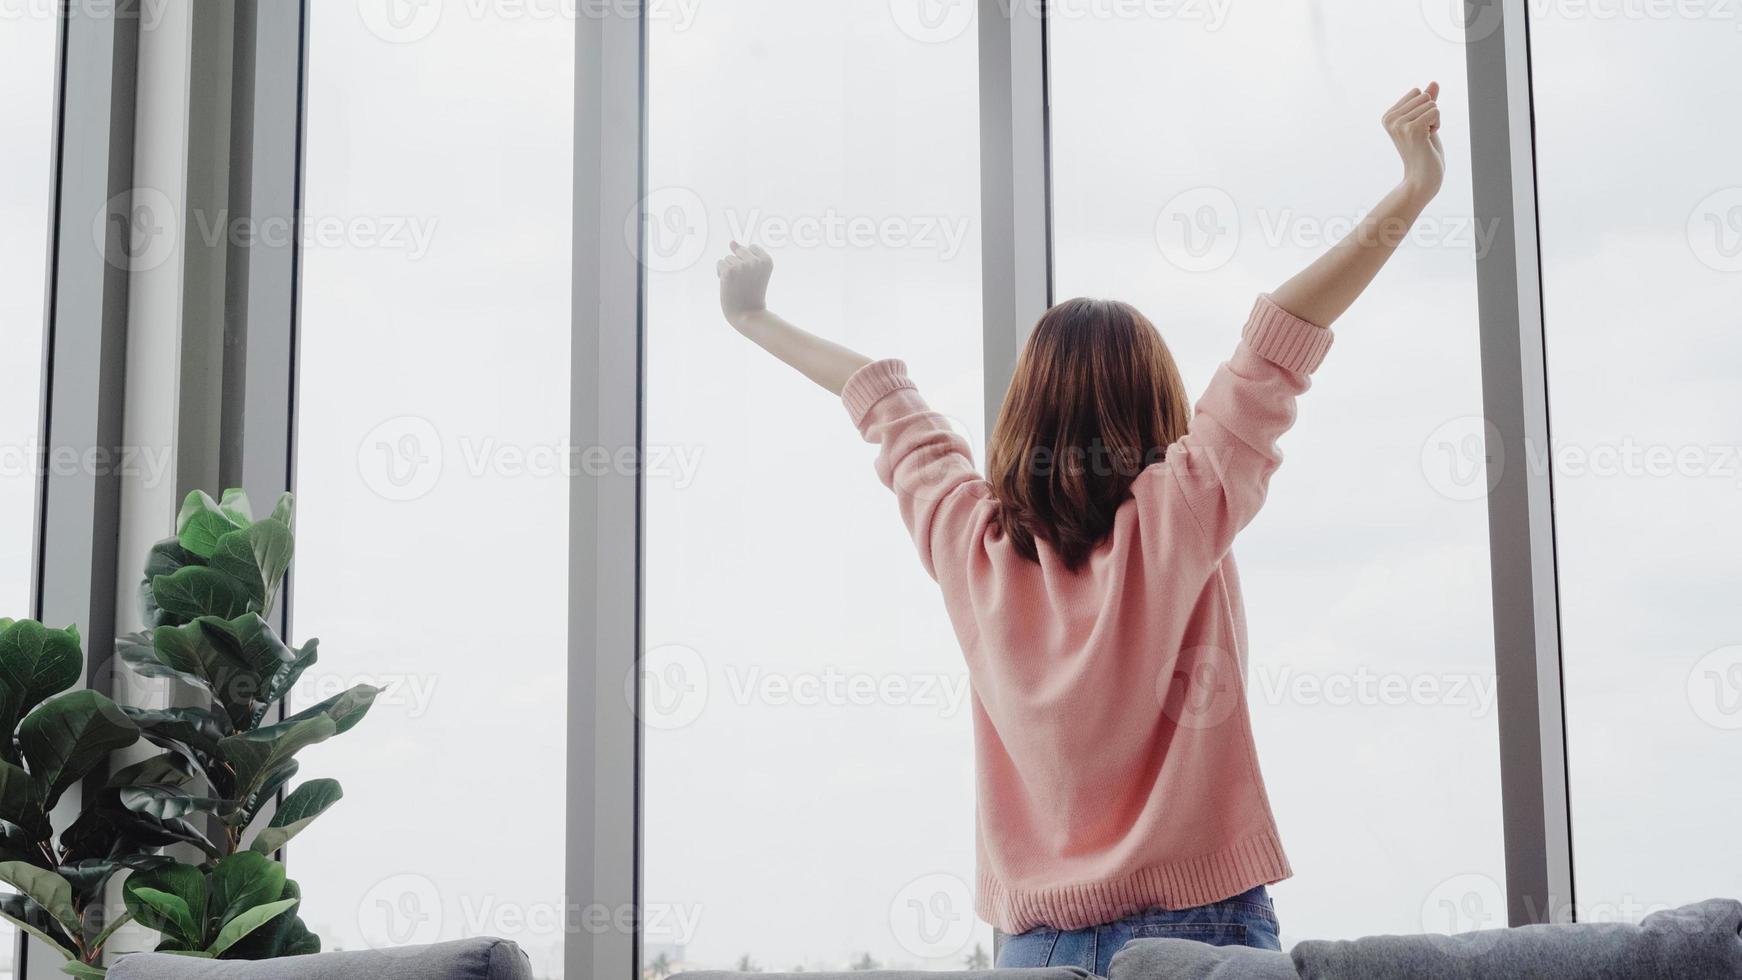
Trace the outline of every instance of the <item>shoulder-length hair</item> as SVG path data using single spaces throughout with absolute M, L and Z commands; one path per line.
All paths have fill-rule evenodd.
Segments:
M 1185 433 L 1191 413 L 1174 358 L 1154 325 L 1130 305 L 1117 301 L 1074 299 L 1059 304 L 1043 315 L 1023 348 L 989 444 L 988 475 L 1000 505 L 998 522 L 1019 553 L 1038 562 L 1038 541 L 1046 541 L 1070 569 L 1077 570 L 1112 529 L 1116 510 L 1129 497 L 1131 484 L 1146 467 L 1163 459 L 1168 448 Z

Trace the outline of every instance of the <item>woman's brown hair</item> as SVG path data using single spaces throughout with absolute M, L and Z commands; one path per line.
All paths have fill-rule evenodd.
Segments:
M 1176 363 L 1156 328 L 1133 307 L 1117 301 L 1074 299 L 1056 305 L 1041 318 L 1022 351 L 990 441 L 987 469 L 1001 509 L 997 520 L 1019 553 L 1038 562 L 1037 539 L 1047 542 L 1071 570 L 1079 569 L 1113 526 L 1116 510 L 1129 497 L 1131 484 L 1144 468 L 1163 459 L 1168 447 L 1186 432 L 1190 412 Z

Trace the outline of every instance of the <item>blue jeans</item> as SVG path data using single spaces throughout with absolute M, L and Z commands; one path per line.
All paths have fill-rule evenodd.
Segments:
M 1261 885 L 1241 894 L 1213 904 L 1180 910 L 1151 909 L 1107 924 L 1068 931 L 1040 927 L 1018 935 L 1005 937 L 997 956 L 996 968 L 1019 968 L 1073 966 L 1105 978 L 1115 952 L 1134 939 L 1173 938 L 1193 940 L 1217 946 L 1246 946 L 1271 950 L 1281 950 L 1278 922 L 1266 888 Z

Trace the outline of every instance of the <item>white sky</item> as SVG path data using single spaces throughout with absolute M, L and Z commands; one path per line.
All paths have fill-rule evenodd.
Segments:
M 795 320 L 874 355 L 904 356 L 932 402 L 982 439 L 976 33 L 945 4 L 924 21 L 910 0 L 743 0 L 735 5 L 658 3 L 651 34 L 648 442 L 669 464 L 649 481 L 647 629 L 655 693 L 706 680 L 646 737 L 646 897 L 694 966 L 837 967 L 866 952 L 885 965 L 952 967 L 990 932 L 960 904 L 972 874 L 972 762 L 960 660 L 940 604 L 839 405 L 729 332 L 716 311 L 712 259 L 743 228 L 777 255 L 773 303 Z M 1492 924 L 1502 875 L 1485 516 L 1468 440 L 1481 409 L 1463 57 L 1436 2 L 1116 4 L 1071 0 L 1052 28 L 1058 292 L 1128 298 L 1158 322 L 1195 386 L 1227 355 L 1253 295 L 1293 273 L 1397 175 L 1377 115 L 1407 86 L 1443 81 L 1450 176 L 1422 231 L 1337 329 L 1341 341 L 1305 401 L 1268 509 L 1238 546 L 1251 623 L 1254 713 L 1263 766 L 1297 878 L 1274 889 L 1286 939 Z M 573 56 L 570 21 L 453 0 L 435 21 L 386 21 L 371 1 L 316 6 L 311 32 L 307 216 L 343 230 L 305 250 L 297 626 L 324 654 L 305 696 L 364 679 L 394 685 L 363 727 L 305 755 L 304 774 L 340 777 L 349 795 L 295 847 L 307 918 L 334 947 L 494 932 L 526 944 L 547 977 L 560 974 L 566 498 L 560 477 L 523 472 L 566 436 Z M 1734 128 L 1742 31 L 1722 17 L 1596 19 L 1546 4 L 1534 27 L 1551 396 L 1558 448 L 1698 447 L 1706 468 L 1680 476 L 1556 474 L 1577 874 L 1590 911 L 1620 916 L 1742 889 L 1736 771 L 1742 752 L 1742 637 L 1736 606 L 1739 472 L 1718 459 L 1742 441 L 1735 405 L 1742 211 Z M 27 18 L 1 21 L 0 325 L 14 367 L 39 364 L 53 25 Z M 0 596 L 20 613 L 27 598 L 30 481 L 0 474 Z M 21 368 L 0 391 L 0 447 L 29 443 L 39 394 Z M 1440 688 L 1402 705 L 1312 692 L 1362 680 Z M 1182 250 L 1179 220 L 1237 230 L 1200 262 Z M 874 244 L 779 242 L 855 221 L 879 226 Z

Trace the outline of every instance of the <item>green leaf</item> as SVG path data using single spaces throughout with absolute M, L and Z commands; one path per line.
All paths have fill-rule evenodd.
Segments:
M 281 493 L 269 518 L 275 520 L 294 530 L 294 496 L 290 491 Z
M 220 815 L 235 810 L 235 804 L 227 800 L 193 795 L 179 785 L 156 784 L 128 786 L 119 790 L 122 805 L 133 812 L 146 814 L 160 821 L 176 820 L 198 812 L 212 812 Z
M 296 661 L 296 657 L 257 614 L 247 613 L 231 621 L 205 616 L 183 626 L 158 628 L 154 633 L 157 657 L 177 672 L 195 679 L 221 704 L 235 728 L 251 727 L 270 677 Z
M 160 576 L 171 576 L 185 566 L 200 563 L 196 557 L 183 549 L 175 537 L 156 542 L 148 554 L 141 586 L 143 618 L 148 628 L 163 625 L 177 625 L 186 619 L 166 614 L 158 605 L 152 585 L 153 581 Z
M 0 862 L 0 880 L 16 888 L 18 892 L 41 906 L 70 937 L 81 934 L 80 918 L 74 907 L 72 885 L 59 874 L 23 861 Z
M 234 522 L 243 527 L 247 526 L 253 521 L 252 508 L 245 491 L 240 488 L 231 488 L 224 490 L 219 505 L 219 509 Z
M 107 788 L 117 789 L 141 785 L 162 785 L 185 786 L 192 778 L 191 766 L 185 757 L 174 752 L 166 752 L 125 767 L 112 773 L 106 785 Z M 123 706 L 123 711 L 139 725 L 139 719 L 135 712 L 139 710 Z
M 69 960 L 76 959 L 76 945 L 56 921 L 40 905 L 20 894 L 0 894 L 0 917 L 8 920 L 27 933 L 41 940 Z
M 222 859 L 214 868 L 209 879 L 209 914 L 214 923 L 225 924 L 254 907 L 279 900 L 284 894 L 286 873 L 283 865 L 263 855 L 250 851 L 242 851 Z
M 83 963 L 75 959 L 70 959 L 61 965 L 62 972 L 82 980 L 98 980 L 106 977 L 106 968 Z
M 291 720 L 243 734 L 229 736 L 220 743 L 220 755 L 236 774 L 236 787 L 233 797 L 241 800 L 253 794 L 270 775 L 303 748 L 321 742 L 337 734 L 338 728 L 333 719 L 325 714 L 318 714 L 313 717 Z
M 47 839 L 53 830 L 48 824 L 33 781 L 26 770 L 0 759 L 0 819 L 17 826 L 34 841 Z
M 113 854 L 145 851 L 177 843 L 192 844 L 214 859 L 223 856 L 218 847 L 194 825 L 183 819 L 160 821 L 148 815 L 128 810 L 120 803 L 118 790 L 103 790 L 61 835 L 60 842 L 65 854 L 62 861 L 74 861 L 104 858 Z
M 185 900 L 175 895 L 148 887 L 141 886 L 131 890 L 131 896 L 168 926 L 167 931 L 180 936 L 200 936 L 202 927 L 194 920 L 192 911 Z
M 321 941 L 309 931 L 305 923 L 298 917 L 296 908 L 280 914 L 266 926 L 256 930 L 225 952 L 225 958 L 232 960 L 260 960 L 319 953 Z M 300 905 L 301 893 L 296 881 L 287 879 L 281 899 L 296 900 Z
M 139 727 L 143 736 L 154 744 L 172 751 L 188 762 L 191 768 L 207 776 L 222 796 L 229 782 L 218 760 L 219 744 L 221 739 L 232 732 L 227 714 L 202 708 L 143 709 L 123 706 L 123 710 Z M 172 779 L 137 779 L 141 782 L 173 782 Z
M 73 886 L 75 907 L 80 907 L 99 895 L 102 888 L 121 866 L 117 861 L 105 859 L 87 859 L 60 865 L 57 872 Z
M 249 908 L 225 924 L 212 944 L 207 948 L 206 953 L 213 957 L 219 957 L 238 942 L 282 913 L 298 905 L 297 899 L 285 899 Z
M 267 803 L 275 799 L 278 792 L 292 780 L 300 768 L 300 763 L 294 758 L 271 767 L 255 788 L 242 798 L 237 809 L 225 817 L 225 823 L 237 828 L 244 828 L 252 824 L 255 818 Z
M 131 912 L 123 911 L 87 944 L 87 949 L 96 954 L 100 954 L 107 943 L 120 928 L 134 920 Z
M 0 699 L 0 735 L 10 737 L 20 718 L 46 699 L 71 687 L 77 682 L 82 670 L 83 656 L 79 635 L 75 628 L 51 630 L 34 621 L 26 620 L 15 623 L 0 636 Z
M 258 709 L 258 713 L 252 720 L 254 727 L 258 725 L 271 705 L 283 699 L 305 672 L 317 662 L 318 639 L 311 638 L 300 648 L 293 650 L 293 659 L 269 678 Z
M 246 586 L 252 601 L 251 609 L 263 613 L 270 611 L 281 581 L 288 569 L 294 550 L 294 543 L 290 528 L 280 523 L 269 519 L 223 536 L 218 542 L 210 565 Z
M 138 740 L 140 730 L 112 700 L 94 691 L 82 690 L 61 695 L 41 705 L 26 718 L 20 727 L 19 742 L 45 812 L 51 810 L 64 790 L 89 773 L 113 751 L 130 746 Z
M 257 834 L 251 846 L 251 850 L 264 854 L 271 854 L 297 835 L 343 797 L 343 791 L 338 781 L 331 779 L 315 779 L 305 782 L 283 800 L 268 825 Z
M 189 565 L 168 576 L 159 576 L 151 579 L 151 588 L 157 604 L 163 611 L 186 621 L 201 617 L 211 617 L 228 620 L 250 611 L 252 597 L 244 583 L 221 571 L 207 566 Z
M 334 721 L 336 728 L 335 734 L 342 734 L 355 726 L 366 714 L 382 689 L 367 685 L 357 685 L 347 690 L 327 699 L 286 719 L 286 723 L 325 715 Z
M 127 879 L 122 890 L 127 909 L 141 924 L 178 942 L 185 948 L 204 948 L 209 905 L 207 877 L 199 868 L 184 863 L 175 863 L 153 870 L 136 873 Z
M 241 525 L 204 491 L 194 490 L 186 497 L 177 520 L 177 538 L 182 548 L 200 558 L 210 558 L 223 534 L 238 529 Z

